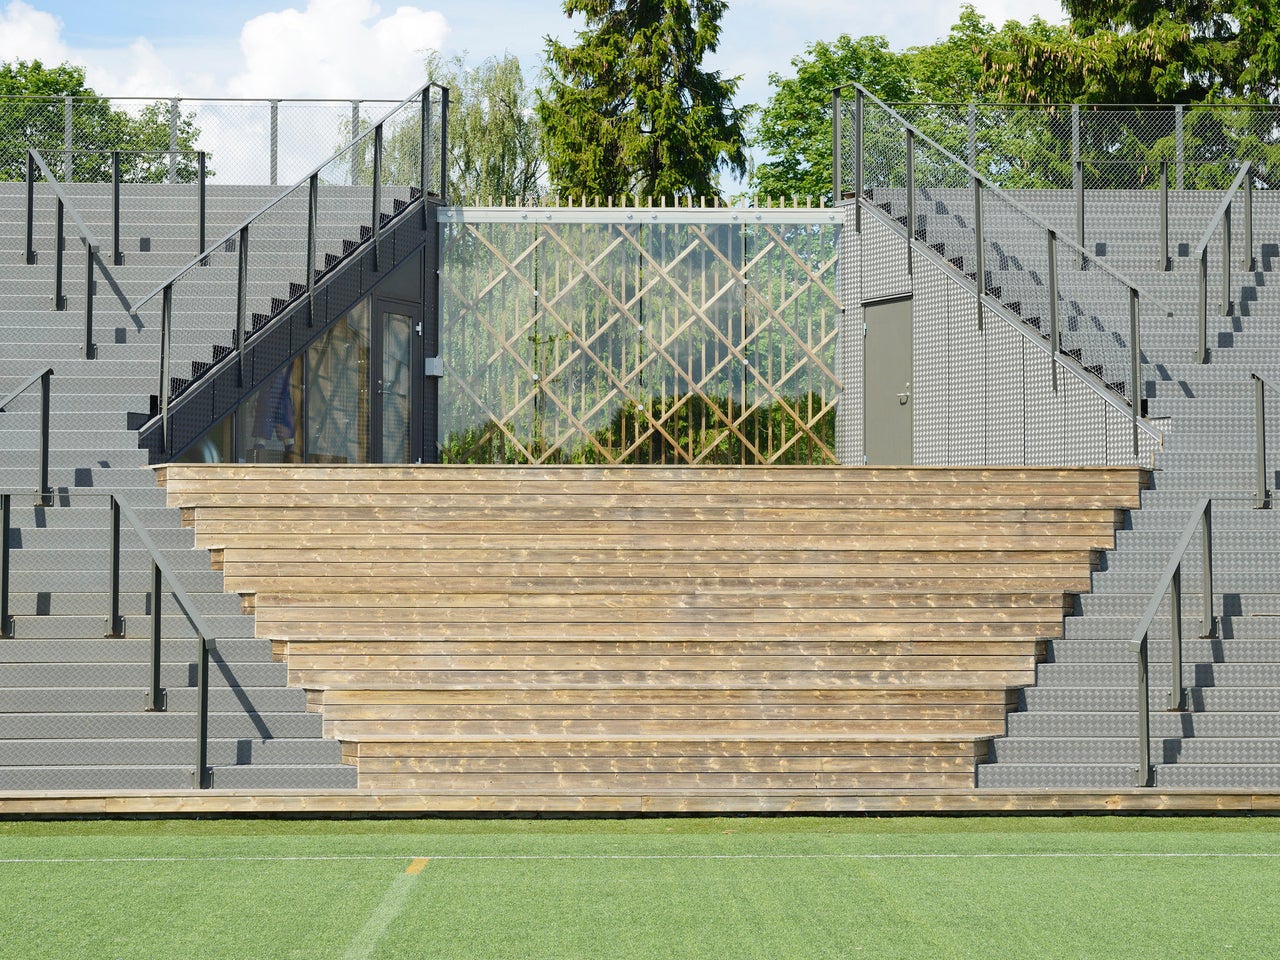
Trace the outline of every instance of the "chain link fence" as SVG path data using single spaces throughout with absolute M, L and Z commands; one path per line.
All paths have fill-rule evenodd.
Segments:
M 111 182 L 110 153 L 117 150 L 131 157 L 120 172 L 124 183 L 191 183 L 197 175 L 190 158 L 196 150 L 207 153 L 209 180 L 219 184 L 254 185 L 293 184 L 369 127 L 398 100 L 308 100 L 146 99 L 83 97 L 0 97 L 0 181 L 23 180 L 27 148 L 37 147 L 65 182 Z

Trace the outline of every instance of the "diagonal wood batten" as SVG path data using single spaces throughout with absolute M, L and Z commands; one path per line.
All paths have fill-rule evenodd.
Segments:
M 1032 684 L 1046 638 L 1059 636 L 1071 593 L 1086 590 L 1097 552 L 1110 546 L 1122 511 L 1136 508 L 1145 474 L 1133 468 L 555 467 L 462 467 L 177 465 L 160 469 L 169 498 L 221 562 L 226 586 L 243 594 L 262 638 L 267 636 L 359 773 L 359 792 L 314 802 L 376 812 L 418 797 L 422 809 L 613 811 L 707 810 L 972 809 L 975 773 L 1019 688 Z

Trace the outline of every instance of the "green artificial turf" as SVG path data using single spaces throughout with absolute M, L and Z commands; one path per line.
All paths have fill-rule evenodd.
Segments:
M 1280 819 L 1030 818 L 778 819 L 723 819 L 516 821 L 164 821 L 0 823 L 0 958 L 236 958 L 628 958 L 1273 957 L 1280 948 L 1280 912 L 1273 899 L 1280 882 Z

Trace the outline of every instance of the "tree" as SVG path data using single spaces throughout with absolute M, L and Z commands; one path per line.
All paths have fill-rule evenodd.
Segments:
M 67 97 L 71 97 L 71 148 L 79 152 L 73 162 L 74 180 L 103 182 L 111 178 L 110 150 L 121 150 L 121 178 L 129 182 L 155 182 L 169 177 L 168 157 L 128 152 L 170 149 L 169 104 L 162 102 L 147 105 L 136 118 L 116 108 L 86 85 L 83 68 L 66 63 L 48 69 L 38 60 L 0 63 L 0 180 L 23 180 L 28 147 L 36 147 L 52 167 L 66 149 Z M 178 149 L 191 150 L 199 133 L 194 124 L 194 113 L 179 116 Z M 185 154 L 177 159 L 177 179 L 190 182 L 196 175 L 195 157 Z M 60 163 L 53 172 L 63 173 Z
M 538 104 L 553 189 L 592 196 L 692 197 L 718 194 L 718 172 L 730 169 L 740 176 L 746 172 L 744 112 L 731 104 L 739 81 L 702 68 L 702 60 L 717 48 L 725 0 L 564 0 L 566 15 L 584 14 L 587 24 L 571 47 L 547 37 L 546 84 Z
M 1195 103 L 1209 99 L 1271 104 L 1280 99 L 1280 23 L 1274 3 L 1255 0 L 1064 0 L 1071 19 L 1070 30 L 1048 37 L 1028 36 L 1007 49 L 985 51 L 982 63 L 989 70 L 983 87 L 987 92 L 1021 101 L 1047 103 Z

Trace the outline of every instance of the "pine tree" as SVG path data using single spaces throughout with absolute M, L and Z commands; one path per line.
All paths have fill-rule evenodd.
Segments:
M 541 91 L 538 107 L 552 187 L 565 195 L 671 198 L 718 194 L 718 172 L 729 170 L 742 177 L 746 169 L 744 114 L 731 103 L 739 81 L 702 68 L 702 62 L 718 45 L 725 0 L 564 0 L 566 15 L 585 15 L 586 24 L 572 47 L 547 38 L 546 90 Z

